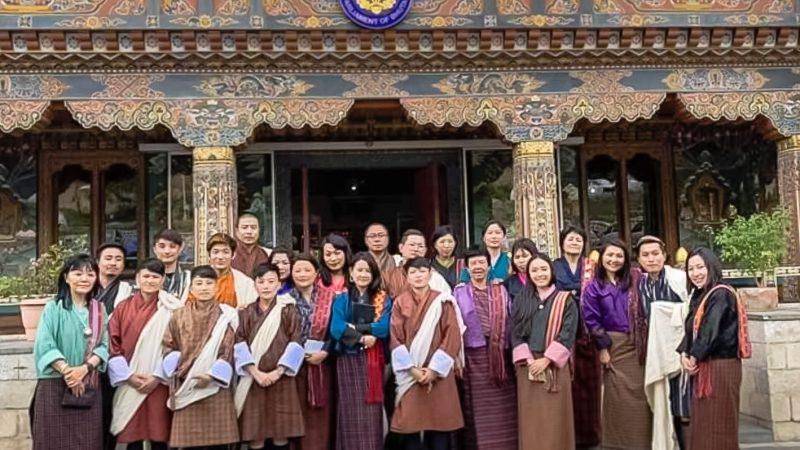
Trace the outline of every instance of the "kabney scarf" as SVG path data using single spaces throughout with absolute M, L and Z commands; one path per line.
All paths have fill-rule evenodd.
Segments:
M 295 304 L 295 300 L 287 294 L 276 297 L 276 304 L 262 323 L 251 344 L 250 347 L 254 362 L 257 366 L 264 354 L 269 350 L 281 324 L 282 312 L 285 306 Z M 251 376 L 244 376 L 239 379 L 239 383 L 236 388 L 234 400 L 237 416 L 240 416 L 244 406 L 246 398 L 254 380 Z
M 551 308 L 545 338 L 545 349 L 547 349 L 560 332 L 562 327 L 564 311 L 571 294 L 566 291 L 559 291 L 556 295 Z M 557 378 L 559 368 L 554 368 L 551 363 L 547 370 L 548 375 L 547 386 L 547 391 L 551 393 L 555 393 L 559 391 Z
M 751 343 L 749 338 L 748 321 L 744 303 L 736 291 L 730 286 L 723 284 L 718 284 L 709 290 L 703 297 L 700 303 L 693 319 L 693 339 L 697 338 L 705 311 L 707 301 L 712 293 L 719 289 L 726 289 L 735 297 L 736 301 L 738 321 L 738 345 L 739 343 L 738 355 L 740 359 L 747 359 L 751 357 L 752 353 Z M 697 361 L 698 369 L 697 378 L 695 386 L 695 395 L 699 398 L 706 398 L 711 396 L 713 389 L 711 378 L 710 367 L 707 361 Z
M 318 283 L 316 293 L 316 297 L 314 306 L 313 319 L 309 334 L 310 339 L 322 341 L 326 339 L 328 332 L 330 319 L 332 311 L 332 305 L 336 292 L 330 287 L 326 287 L 322 283 Z M 325 375 L 321 364 L 319 365 L 309 365 L 308 372 L 308 398 L 309 404 L 313 407 L 321 408 L 326 406 L 328 401 L 327 395 Z
M 383 346 L 381 342 L 377 341 L 375 345 L 365 351 L 367 361 L 366 372 L 367 384 L 366 403 L 371 404 L 383 404 L 383 371 L 385 362 L 384 355 Z M 375 308 L 375 312 L 374 321 L 379 321 L 384 310 L 386 295 L 385 291 L 380 290 L 373 299 L 373 304 Z
M 238 326 L 238 314 L 236 309 L 220 304 L 222 312 L 215 325 L 208 340 L 186 375 L 185 381 L 181 385 L 174 393 L 168 402 L 168 406 L 173 410 L 180 410 L 195 402 L 205 399 L 217 393 L 221 387 L 212 382 L 203 388 L 197 387 L 196 377 L 207 374 L 217 359 L 219 348 L 229 327 L 235 330 Z
M 157 310 L 148 321 L 140 333 L 129 365 L 132 374 L 138 373 L 153 374 L 162 360 L 162 340 L 169 323 L 173 311 L 183 306 L 183 301 L 164 291 L 159 291 L 157 300 L 158 304 Z M 113 435 L 117 435 L 123 431 L 135 414 L 148 395 L 139 392 L 126 382 L 116 389 L 113 400 L 113 413 L 110 430 Z M 138 292 L 134 296 L 141 296 Z

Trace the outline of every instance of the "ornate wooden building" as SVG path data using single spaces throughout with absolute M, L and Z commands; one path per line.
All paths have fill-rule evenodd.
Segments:
M 158 229 L 169 226 L 184 232 L 190 245 L 187 259 L 203 260 L 206 236 L 215 231 L 231 231 L 237 212 L 253 211 L 263 219 L 263 242 L 312 248 L 326 231 L 341 231 L 358 242 L 361 227 L 371 219 L 386 222 L 394 235 L 411 224 L 429 230 L 438 223 L 453 223 L 463 242 L 474 242 L 483 221 L 493 217 L 513 223 L 514 234 L 532 236 L 543 249 L 556 253 L 558 229 L 568 222 L 589 228 L 594 242 L 613 234 L 631 241 L 643 233 L 663 234 L 672 249 L 704 242 L 733 213 L 748 214 L 781 203 L 793 216 L 792 255 L 797 256 L 800 191 L 800 85 L 798 0 L 355 0 L 0 0 L 0 271 L 20 271 L 35 253 L 60 239 L 87 236 L 92 247 L 110 239 L 122 242 L 132 259 L 147 254 Z

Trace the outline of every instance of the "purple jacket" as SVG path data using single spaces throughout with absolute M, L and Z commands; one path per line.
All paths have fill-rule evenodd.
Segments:
M 581 304 L 583 317 L 586 326 L 600 348 L 606 348 L 610 346 L 610 341 L 607 337 L 606 332 L 621 332 L 626 333 L 630 331 L 628 311 L 628 289 L 621 289 L 618 285 L 614 285 L 608 282 L 600 283 L 597 279 L 593 279 L 583 291 Z
M 459 306 L 466 329 L 463 335 L 464 348 L 479 348 L 487 346 L 487 340 L 483 333 L 480 320 L 475 309 L 473 294 L 473 285 L 469 283 L 456 285 L 453 294 Z M 511 303 L 506 289 L 500 284 L 495 285 L 489 284 L 490 296 L 494 286 L 498 286 L 507 306 L 506 337 L 506 348 L 510 347 L 510 329 Z

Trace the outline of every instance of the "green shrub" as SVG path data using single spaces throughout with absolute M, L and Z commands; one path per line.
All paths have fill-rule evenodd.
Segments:
M 777 209 L 771 213 L 765 212 L 753 214 L 747 218 L 739 216 L 720 230 L 715 238 L 715 243 L 720 247 L 722 260 L 726 263 L 732 264 L 746 274 L 755 277 L 759 286 L 765 287 L 767 278 L 782 261 L 786 253 L 787 247 L 787 231 L 790 223 L 788 213 L 782 209 Z
M 19 276 L 0 276 L 0 298 L 47 295 L 55 293 L 58 274 L 67 258 L 73 254 L 85 252 L 88 246 L 85 238 L 67 242 L 60 242 L 51 246 L 36 259 L 31 262 L 31 268 L 27 275 Z

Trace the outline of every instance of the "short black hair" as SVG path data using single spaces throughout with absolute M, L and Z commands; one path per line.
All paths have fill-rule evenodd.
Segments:
M 459 244 L 458 240 L 451 225 L 442 225 L 434 229 L 431 238 L 431 255 L 435 256 L 437 252 L 435 248 L 436 242 L 443 237 L 449 235 L 454 239 L 455 245 L 453 251 L 453 255 L 455 255 Z
M 144 270 L 155 273 L 163 277 L 165 274 L 165 265 L 159 260 L 155 258 L 148 258 L 140 263 L 136 271 L 137 274 Z
M 666 257 L 667 254 L 665 242 L 657 236 L 649 235 L 643 235 L 637 242 L 634 249 L 637 257 L 638 258 L 640 252 L 640 248 L 644 245 L 651 244 L 657 244 Z
M 244 212 L 237 217 L 235 225 L 237 228 L 242 218 L 245 218 L 250 217 L 256 219 L 260 227 L 260 220 L 257 216 L 257 215 L 251 212 Z
M 517 268 L 513 261 L 514 256 L 518 251 L 523 250 L 527 251 L 532 257 L 539 253 L 538 249 L 536 245 L 531 239 L 527 238 L 518 238 L 512 246 L 511 251 L 512 264 L 511 264 L 513 273 L 518 273 Z
M 218 276 L 215 270 L 209 265 L 200 265 L 202 266 L 197 266 L 192 269 L 191 274 L 191 280 L 194 280 L 196 278 L 201 278 L 217 280 Z
M 237 245 L 236 240 L 229 235 L 224 233 L 215 233 L 209 237 L 208 241 L 206 245 L 206 250 L 210 253 L 212 248 L 216 245 L 225 245 L 229 247 L 233 253 L 235 252 Z
M 585 254 L 588 244 L 587 235 L 585 231 L 581 228 L 575 226 L 569 225 L 563 229 L 560 233 L 559 238 L 559 249 L 563 254 L 563 247 L 565 239 L 568 235 L 573 233 L 578 235 L 583 238 L 583 247 L 581 255 Z
M 302 261 L 310 263 L 314 267 L 315 271 L 320 272 L 320 264 L 317 258 L 312 255 L 308 253 L 302 253 L 295 256 L 291 261 L 291 267 L 290 272 L 298 262 L 302 262 Z
M 488 251 L 482 248 L 483 249 L 469 249 L 464 252 L 463 257 L 464 264 L 468 269 L 469 265 L 469 262 L 471 259 L 483 257 L 487 260 L 487 264 L 491 264 L 491 257 L 488 252 Z
M 105 250 L 113 248 L 119 250 L 122 254 L 124 258 L 126 255 L 126 251 L 122 244 L 114 242 L 107 242 L 100 245 L 97 249 L 95 253 L 95 258 L 100 259 L 102 254 Z
M 407 273 L 410 268 L 426 268 L 431 270 L 431 263 L 430 259 L 423 257 L 415 257 L 406 261 L 403 266 L 404 271 Z
M 270 272 L 274 272 L 278 277 L 280 279 L 278 267 L 273 264 L 268 262 L 269 263 L 262 263 L 257 266 L 254 270 L 252 275 L 254 279 L 261 277 Z
M 162 230 L 154 236 L 154 245 L 160 240 L 165 240 L 173 243 L 180 246 L 183 245 L 184 241 L 182 236 L 177 230 L 167 228 Z
M 404 231 L 401 236 L 400 243 L 404 245 L 408 237 L 413 236 L 419 236 L 423 238 L 424 241 L 425 237 L 422 231 L 421 231 L 417 229 L 412 228 Z
M 703 260 L 707 270 L 707 278 L 705 286 L 698 288 L 702 291 L 706 291 L 711 288 L 721 283 L 723 279 L 722 270 L 722 265 L 718 256 L 708 248 L 700 246 L 693 249 L 687 256 L 684 269 L 688 275 L 689 260 L 696 255 Z M 690 293 L 695 287 L 687 275 L 687 289 Z
M 383 228 L 386 232 L 388 236 L 389 231 L 386 225 L 380 222 L 370 222 L 364 229 L 364 235 L 366 235 L 368 229 L 374 226 L 379 226 Z

